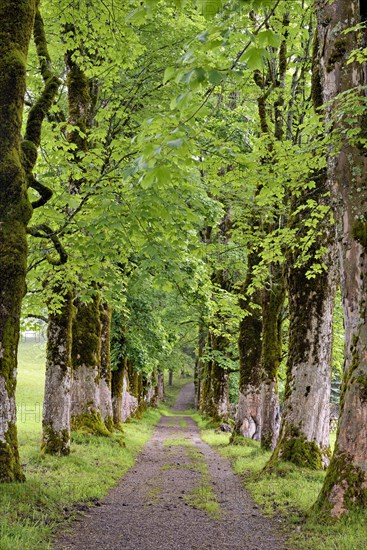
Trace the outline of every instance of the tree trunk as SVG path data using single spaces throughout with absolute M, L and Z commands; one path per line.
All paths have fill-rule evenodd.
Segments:
M 173 385 L 173 370 L 171 369 L 169 369 L 169 374 L 168 385 L 171 386 Z
M 198 352 L 197 357 L 195 364 L 194 380 L 195 392 L 195 407 L 200 410 L 202 405 L 202 399 L 204 368 L 204 364 L 202 359 L 205 347 L 206 339 L 206 331 L 202 322 L 201 322 L 199 326 L 198 348 Z
M 0 37 L 0 135 L 1 139 L 0 168 L 0 482 L 22 481 L 24 478 L 19 459 L 16 423 L 16 409 L 15 398 L 17 363 L 17 354 L 20 326 L 20 311 L 22 300 L 26 290 L 25 281 L 26 276 L 27 248 L 26 229 L 32 210 L 27 194 L 27 177 L 23 166 L 20 142 L 26 82 L 26 66 L 29 44 L 33 28 L 36 6 L 35 0 L 25 0 L 21 3 L 8 0 L 4 0 L 0 7 L 1 30 Z
M 127 363 L 126 358 L 118 363 L 118 368 L 113 370 L 112 373 L 111 387 L 112 397 L 113 417 L 114 425 L 116 429 L 121 429 L 123 421 L 123 400 L 124 378 L 126 373 L 127 367 Z
M 48 317 L 46 365 L 46 376 L 42 425 L 43 427 L 42 442 L 41 446 L 44 452 L 57 455 L 67 455 L 70 451 L 70 421 L 72 365 L 71 357 L 72 343 L 72 336 L 73 306 L 72 293 L 68 292 L 65 296 L 65 300 L 61 307 L 61 311 L 57 313 L 50 311 Z M 61 292 L 61 289 L 55 289 L 55 292 Z
M 262 329 L 261 310 L 259 306 L 260 302 L 260 293 L 256 292 L 252 297 L 251 301 L 245 301 L 241 303 L 243 308 L 248 314 L 240 321 L 239 347 L 240 365 L 240 376 L 239 399 L 235 425 L 235 434 L 241 435 L 256 440 L 260 440 L 261 436 L 261 414 L 262 410 L 261 395 L 261 337 Z
M 72 429 L 80 429 L 92 433 L 108 435 L 109 433 L 105 426 L 101 415 L 99 386 L 100 378 L 101 342 L 101 326 L 99 305 L 101 300 L 96 295 L 90 303 L 77 303 L 77 312 L 73 324 L 73 334 L 72 353 L 73 371 L 71 417 L 71 423 Z
M 100 406 L 102 418 L 107 428 L 112 432 L 114 423 L 113 418 L 112 404 L 111 383 L 111 323 L 112 311 L 106 302 L 101 302 L 100 307 L 101 333 L 101 349 L 100 372 L 99 392 L 100 394 Z
M 227 420 L 229 415 L 229 380 L 227 371 L 220 365 L 214 356 L 210 363 L 210 393 L 209 397 L 210 405 L 210 416 L 216 420 Z M 228 345 L 228 340 L 225 338 L 211 333 L 209 334 L 211 350 L 215 352 L 218 352 L 224 356 Z
M 270 462 L 271 465 L 277 460 L 286 460 L 302 466 L 318 469 L 327 466 L 330 457 L 329 438 L 329 410 L 331 379 L 332 322 L 336 285 L 336 260 L 333 247 L 329 245 L 328 253 L 322 258 L 328 270 L 309 280 L 306 275 L 309 266 L 297 269 L 291 264 L 288 269 L 289 335 L 286 389 L 279 440 Z M 317 244 L 328 246 L 325 237 Z
M 164 372 L 162 371 L 158 371 L 158 376 L 157 374 L 158 381 L 157 379 L 158 385 L 158 401 L 164 401 Z
M 344 30 L 360 23 L 364 3 L 354 0 L 334 0 L 331 4 L 320 0 L 316 2 L 318 26 L 318 53 L 320 61 L 321 89 L 325 103 L 336 99 L 339 94 L 353 90 L 356 103 L 364 106 L 363 116 L 349 111 L 345 95 L 326 107 L 327 116 L 342 144 L 338 151 L 329 151 L 328 175 L 335 216 L 342 272 L 341 285 L 343 299 L 345 334 L 345 363 L 340 415 L 335 449 L 317 505 L 322 511 L 335 517 L 339 517 L 355 506 L 367 506 L 367 332 L 366 309 L 367 279 L 367 161 L 365 145 L 361 140 L 366 138 L 366 116 L 364 91 L 360 88 L 366 85 L 362 64 L 347 61 L 351 52 L 361 47 L 363 33 L 355 31 L 344 34 Z M 358 136 L 347 136 L 345 131 L 361 128 Z
M 261 394 L 262 406 L 262 419 L 261 442 L 262 449 L 273 450 L 276 445 L 279 431 L 280 421 L 280 411 L 278 393 L 278 371 L 282 355 L 282 312 L 285 296 L 285 288 L 282 268 L 272 266 L 273 275 L 270 289 L 264 289 L 262 292 L 262 348 L 261 357 L 262 379 L 262 390 Z

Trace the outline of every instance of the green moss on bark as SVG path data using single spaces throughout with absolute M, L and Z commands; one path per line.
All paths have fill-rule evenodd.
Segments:
M 41 451 L 46 454 L 57 455 L 62 456 L 66 456 L 70 454 L 70 432 L 66 429 L 60 431 L 56 431 L 50 426 L 43 426 L 43 436 L 41 446 Z
M 97 294 L 90 303 L 77 303 L 77 312 L 74 319 L 73 328 L 72 360 L 74 369 L 81 365 L 94 367 L 99 365 L 100 359 L 100 344 L 101 328 L 99 304 L 100 299 Z M 96 384 L 100 381 L 96 379 Z
M 9 422 L 7 431 L 4 436 L 5 441 L 0 441 L 0 482 L 21 482 L 25 480 L 25 477 L 20 464 L 17 439 L 17 430 L 15 424 Z
M 274 452 L 266 468 L 272 469 L 278 461 L 285 461 L 290 462 L 299 467 L 309 468 L 315 470 L 323 469 L 325 458 L 325 456 L 330 456 L 330 449 L 322 449 L 313 441 L 308 441 L 297 427 L 288 426 L 286 433 L 282 435 L 281 441 Z
M 25 284 L 27 253 L 26 226 L 32 214 L 32 210 L 27 194 L 27 180 L 22 163 L 20 146 L 24 99 L 26 88 L 26 68 L 28 49 L 34 22 L 36 4 L 35 0 L 21 0 L 14 5 L 14 1 L 4 0 L 0 5 L 1 32 L 0 37 L 0 126 L 1 144 L 0 167 L 0 278 L 1 284 L 0 307 L 0 378 L 4 380 L 5 389 L 10 399 L 14 397 L 16 384 L 17 351 L 19 336 L 20 307 L 25 291 Z M 22 481 L 24 478 L 19 461 L 16 425 L 3 421 L 1 426 L 3 430 L 0 434 L 0 481 Z
M 74 431 L 79 431 L 93 435 L 111 436 L 111 432 L 107 428 L 105 424 L 99 411 L 90 410 L 88 413 L 84 413 L 73 417 L 71 423 L 71 429 Z
M 366 250 L 367 248 L 367 223 L 366 219 L 360 219 L 355 222 L 353 226 L 352 235 L 353 233 L 353 238 L 359 242 Z
M 327 72 L 333 71 L 335 67 L 335 63 L 341 61 L 347 51 L 348 43 L 347 39 L 345 37 L 341 37 L 336 39 L 334 44 L 334 48 L 328 60 L 327 66 L 326 68 Z
M 336 449 L 327 472 L 325 480 L 320 494 L 314 506 L 315 510 L 329 516 L 339 517 L 353 508 L 365 508 L 367 505 L 367 478 L 366 471 L 353 464 L 353 458 L 346 453 L 341 453 Z

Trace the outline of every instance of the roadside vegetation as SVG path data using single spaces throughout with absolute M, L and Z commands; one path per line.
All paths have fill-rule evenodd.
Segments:
M 139 452 L 152 435 L 153 429 L 161 415 L 158 409 L 152 408 L 146 410 L 140 419 L 132 419 L 124 425 L 123 432 L 115 432 L 112 437 L 105 437 L 73 433 L 70 457 L 58 457 L 42 454 L 40 450 L 42 411 L 42 398 L 44 387 L 44 344 L 21 343 L 19 357 L 20 364 L 17 393 L 19 439 L 21 443 L 21 461 L 26 473 L 26 481 L 22 483 L 9 483 L 3 485 L 0 495 L 0 550 L 45 550 L 50 548 L 53 534 L 59 525 L 68 523 L 79 514 L 98 502 L 123 476 L 132 467 Z
M 272 453 L 261 449 L 260 443 L 246 438 L 242 440 L 243 444 L 234 445 L 230 443 L 230 433 L 216 433 L 217 424 L 195 412 L 193 417 L 201 429 L 201 435 L 204 441 L 217 450 L 223 456 L 229 459 L 236 474 L 240 475 L 246 488 L 259 506 L 264 514 L 281 519 L 283 528 L 290 534 L 289 541 L 293 548 L 308 550 L 359 550 L 366 548 L 367 532 L 367 512 L 352 512 L 337 522 L 327 521 L 323 522 L 321 518 L 312 512 L 312 507 L 321 489 L 326 474 L 324 471 L 307 469 L 298 467 L 289 462 L 280 462 L 272 473 L 262 473 Z M 335 434 L 332 434 L 332 445 L 335 441 Z

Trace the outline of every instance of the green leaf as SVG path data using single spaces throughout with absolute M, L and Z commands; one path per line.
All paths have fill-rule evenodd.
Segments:
M 266 52 L 264 48 L 255 47 L 251 47 L 243 54 L 242 58 L 246 63 L 248 67 L 253 70 L 259 69 L 260 71 L 263 67 L 264 63 L 263 59 Z
M 176 75 L 176 68 L 171 66 L 172 67 L 167 67 L 164 72 L 163 80 L 163 84 L 165 84 L 170 80 Z
M 269 29 L 261 31 L 257 36 L 257 39 L 259 46 L 264 47 L 270 46 L 276 48 L 280 47 L 281 40 L 280 36 L 270 29 Z
M 208 74 L 210 83 L 215 85 L 219 85 L 224 79 L 224 75 L 218 71 L 214 69 L 212 70 L 210 70 Z

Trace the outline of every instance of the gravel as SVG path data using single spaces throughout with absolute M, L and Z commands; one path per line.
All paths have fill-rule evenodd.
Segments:
M 281 522 L 274 519 L 265 518 L 242 486 L 241 480 L 232 471 L 228 460 L 222 457 L 201 440 L 197 425 L 191 417 L 184 416 L 162 417 L 151 439 L 140 454 L 135 465 L 120 482 L 98 506 L 90 509 L 78 522 L 72 524 L 71 530 L 58 537 L 53 546 L 53 550 L 191 550 L 236 550 L 287 550 Z M 211 486 L 220 508 L 219 517 L 214 517 L 202 509 L 194 508 L 190 496 L 192 489 L 200 490 L 205 485 Z M 182 389 L 174 408 L 176 412 L 193 406 L 193 385 L 189 384 Z M 208 474 L 204 480 L 202 470 L 206 462 Z M 188 441 L 184 445 L 177 445 L 183 437 Z M 179 441 L 163 441 L 179 437 Z

